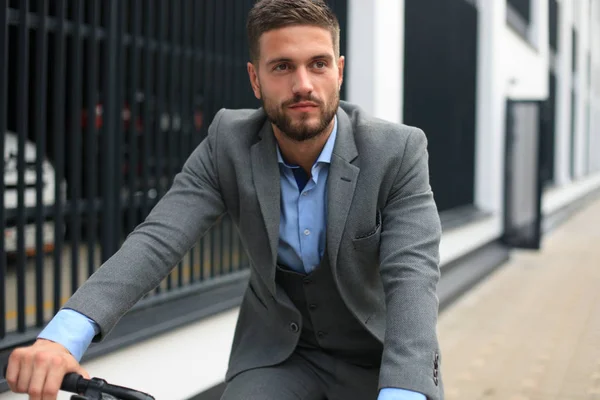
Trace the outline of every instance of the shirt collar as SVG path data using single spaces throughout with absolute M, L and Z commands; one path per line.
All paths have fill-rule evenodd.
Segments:
M 337 134 L 337 114 L 334 118 L 334 126 L 332 131 L 327 141 L 314 165 L 321 163 L 325 163 L 330 164 Z M 276 147 L 277 151 L 277 158 L 279 163 L 286 166 L 290 168 L 295 168 L 299 166 L 289 164 L 284 161 L 280 151 L 279 145 L 277 143 Z

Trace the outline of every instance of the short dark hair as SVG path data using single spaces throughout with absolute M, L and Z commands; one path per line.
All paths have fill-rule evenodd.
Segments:
M 249 44 L 250 59 L 254 64 L 258 61 L 260 54 L 259 40 L 263 33 L 272 30 L 289 26 L 300 25 L 310 25 L 320 27 L 328 30 L 331 32 L 335 55 L 339 58 L 340 52 L 340 32 L 339 21 L 331 9 L 324 0 L 258 0 L 250 11 L 248 16 L 247 25 L 247 33 Z

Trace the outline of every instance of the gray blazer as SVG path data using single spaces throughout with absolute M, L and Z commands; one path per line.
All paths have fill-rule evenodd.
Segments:
M 327 253 L 339 292 L 349 308 L 368 330 L 384 344 L 379 387 L 399 387 L 424 393 L 429 399 L 443 399 L 440 366 L 441 360 L 436 331 L 438 308 L 436 289 L 439 278 L 439 248 L 441 225 L 429 182 L 427 140 L 422 130 L 373 118 L 354 105 L 342 101 L 337 113 L 338 130 L 328 178 Z M 226 379 L 250 368 L 275 364 L 283 360 L 293 351 L 297 338 L 288 328 L 289 318 L 284 307 L 274 307 L 276 288 L 275 279 L 280 209 L 280 181 L 274 134 L 263 110 L 222 110 L 218 112 L 210 126 L 208 136 L 192 153 L 170 189 L 148 216 L 128 237 L 123 245 L 72 297 L 64 307 L 79 311 L 98 323 L 102 331 L 96 341 L 106 336 L 125 313 L 145 294 L 157 286 L 192 246 L 224 213 L 229 213 L 237 227 L 251 264 L 250 284 L 242 302 Z

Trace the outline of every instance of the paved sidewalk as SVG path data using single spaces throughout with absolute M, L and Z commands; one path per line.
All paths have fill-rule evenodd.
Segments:
M 442 313 L 439 324 L 439 333 L 442 350 L 442 368 L 447 400 L 600 400 L 600 199 L 587 206 L 554 231 L 546 235 L 541 252 L 515 251 L 510 261 Z

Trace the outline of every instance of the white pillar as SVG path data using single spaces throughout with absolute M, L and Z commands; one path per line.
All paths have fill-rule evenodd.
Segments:
M 596 1 L 592 3 L 592 9 L 590 12 L 591 17 L 590 38 L 590 45 L 592 62 L 591 91 L 591 96 L 590 129 L 591 133 L 590 144 L 588 151 L 591 171 L 595 172 L 600 171 L 600 2 Z
M 571 0 L 561 0 L 558 4 L 559 8 L 558 31 L 557 80 L 556 132 L 555 153 L 555 169 L 554 173 L 556 184 L 561 185 L 568 183 L 570 180 L 569 174 L 570 168 L 570 158 L 571 116 L 571 88 L 572 76 L 571 63 L 572 57 L 571 32 L 573 21 L 573 9 Z
M 394 122 L 402 122 L 403 94 L 404 46 L 404 0 L 350 0 L 348 6 L 349 10 L 348 39 L 348 53 L 346 59 L 348 70 L 346 77 L 348 100 L 359 105 L 377 117 Z
M 589 93 L 587 63 L 587 57 L 589 46 L 589 1 L 577 1 L 574 6 L 577 7 L 577 19 L 574 21 L 577 32 L 578 41 L 577 46 L 577 69 L 575 85 L 577 93 L 575 121 L 575 130 L 576 134 L 575 139 L 575 177 L 580 178 L 586 174 L 587 166 L 587 159 L 586 154 L 588 146 L 586 115 L 586 110 Z
M 505 118 L 507 81 L 506 72 L 503 66 L 503 40 L 506 21 L 506 5 L 504 1 L 494 1 L 479 1 L 478 48 L 477 97 L 475 183 L 475 204 L 482 209 L 500 214 L 503 212 L 503 199 L 505 131 Z

